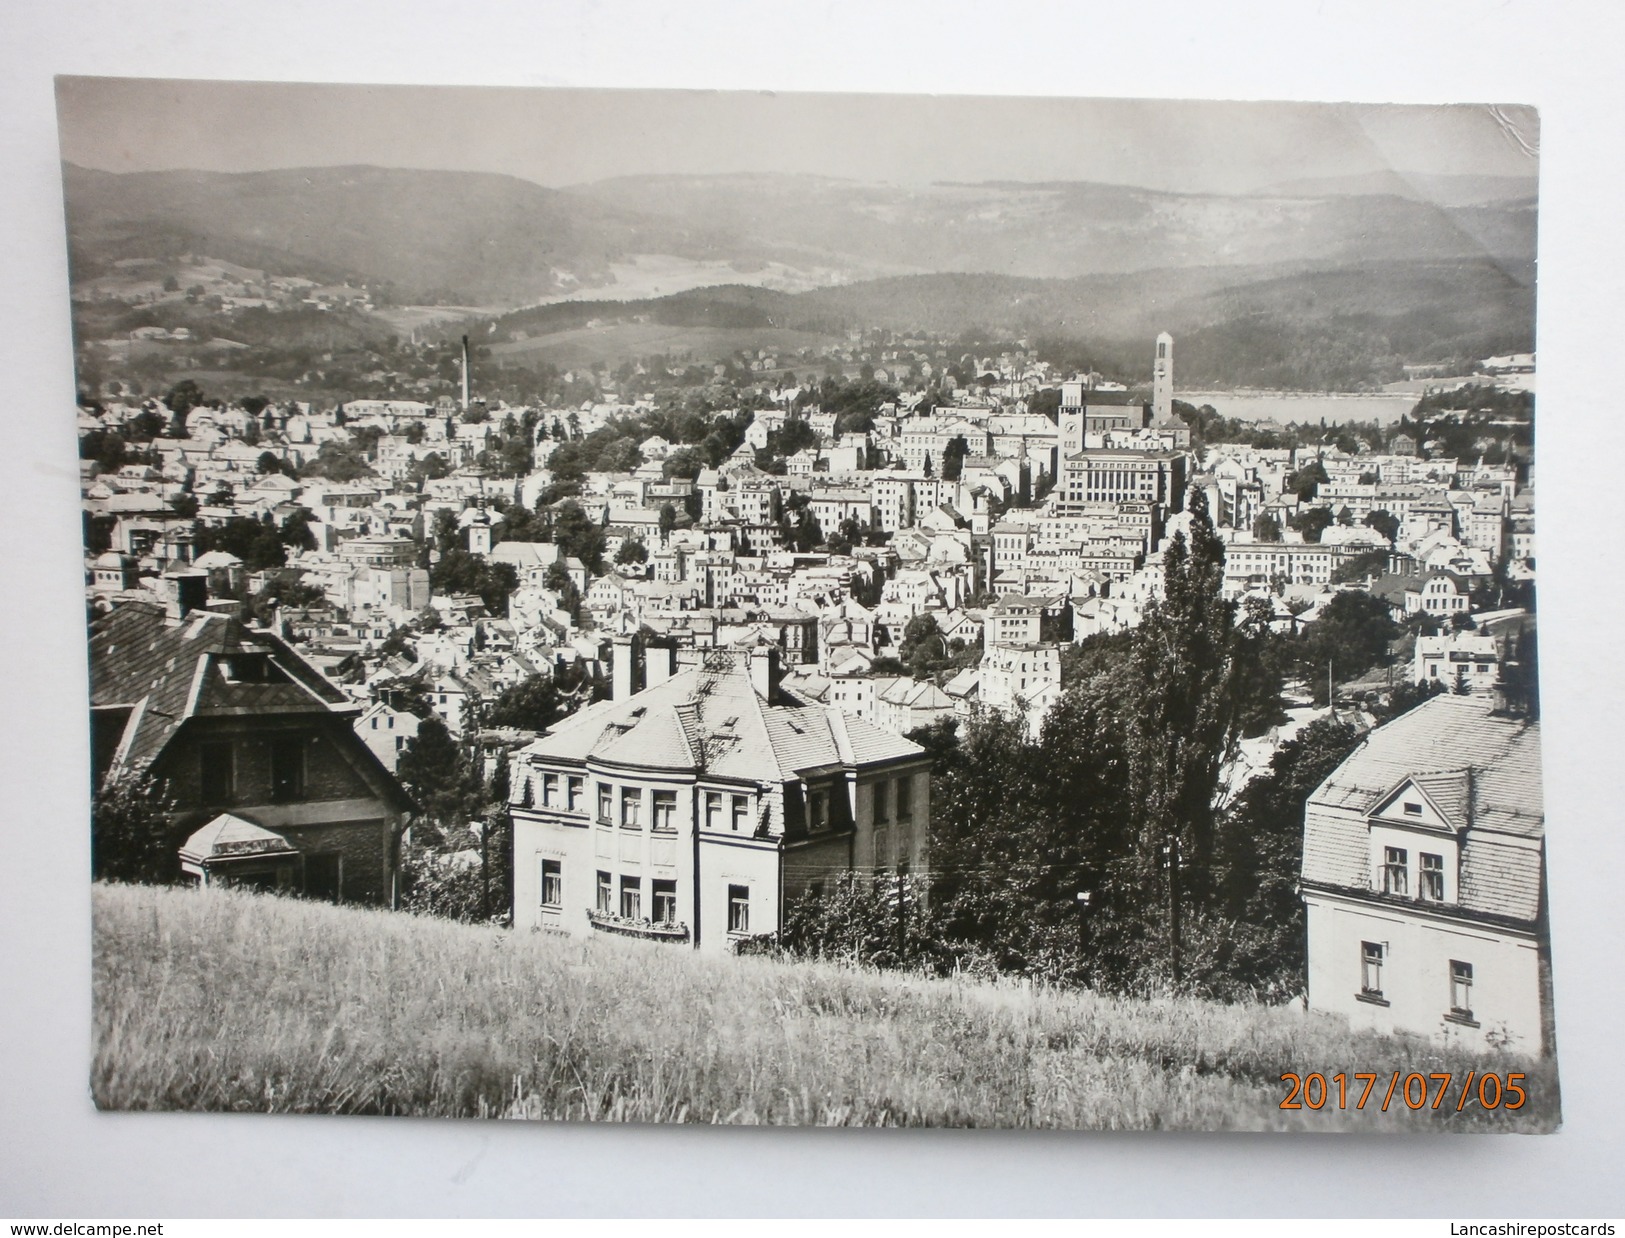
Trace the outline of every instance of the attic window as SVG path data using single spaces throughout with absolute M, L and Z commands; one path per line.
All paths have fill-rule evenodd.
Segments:
M 629 717 L 636 719 L 641 719 L 646 713 L 646 707 L 640 706 L 630 711 Z
M 724 720 L 722 725 L 724 729 L 730 729 L 736 726 L 739 720 L 738 716 L 731 716 Z
M 222 658 L 220 665 L 224 677 L 228 683 L 272 683 L 283 682 L 283 677 L 265 653 L 237 653 Z
M 1403 810 L 1406 815 L 1421 816 L 1423 811 L 1421 803 L 1406 801 L 1403 805 Z

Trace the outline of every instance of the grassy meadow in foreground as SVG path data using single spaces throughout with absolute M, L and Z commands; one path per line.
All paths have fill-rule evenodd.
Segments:
M 658 945 L 597 939 L 587 943 L 387 913 L 223 892 L 98 885 L 94 891 L 94 1098 L 101 1108 L 486 1116 L 582 1120 L 1152 1129 L 1550 1130 L 1558 1118 L 1555 1065 L 1350 1032 L 1340 1021 L 1290 1008 L 1230 1007 L 1182 999 L 1139 1001 L 750 958 L 704 958 Z M 1280 1111 L 1282 1071 L 1440 1071 L 1525 1070 L 1531 1102 L 1518 1112 L 1443 1108 L 1408 1112 L 1396 1097 L 1385 1115 L 1374 1096 L 1364 1111 Z

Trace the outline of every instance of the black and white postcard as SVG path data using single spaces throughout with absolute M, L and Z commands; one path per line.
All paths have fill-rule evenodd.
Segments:
M 1536 623 L 1535 286 L 1539 121 L 1533 108 L 341 85 L 60 77 L 58 98 L 73 321 L 91 729 L 92 1095 L 101 1109 L 396 1115 L 654 1123 L 1399 1132 L 1548 1132 L 1560 1123 L 1545 841 Z

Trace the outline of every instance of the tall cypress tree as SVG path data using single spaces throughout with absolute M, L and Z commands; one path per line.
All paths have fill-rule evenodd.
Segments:
M 1222 598 L 1224 549 L 1212 526 L 1204 491 L 1193 487 L 1188 503 L 1190 538 L 1177 532 L 1164 556 L 1164 597 L 1148 606 L 1134 640 L 1133 657 L 1137 694 L 1128 730 L 1131 811 L 1136 815 L 1142 863 L 1150 870 L 1160 859 L 1164 843 L 1177 839 L 1183 859 L 1183 888 L 1199 896 L 1207 884 L 1213 852 L 1214 804 L 1221 768 L 1239 734 L 1238 688 L 1235 672 L 1235 606 Z

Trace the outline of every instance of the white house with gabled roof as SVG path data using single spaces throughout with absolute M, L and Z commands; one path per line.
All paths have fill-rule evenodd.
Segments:
M 1306 806 L 1301 887 L 1307 915 L 1309 1007 L 1343 1015 L 1355 1026 L 1510 1046 L 1528 1052 L 1549 1051 L 1551 1003 L 1539 722 L 1509 713 L 1493 695 L 1439 695 L 1372 732 L 1310 797 Z

